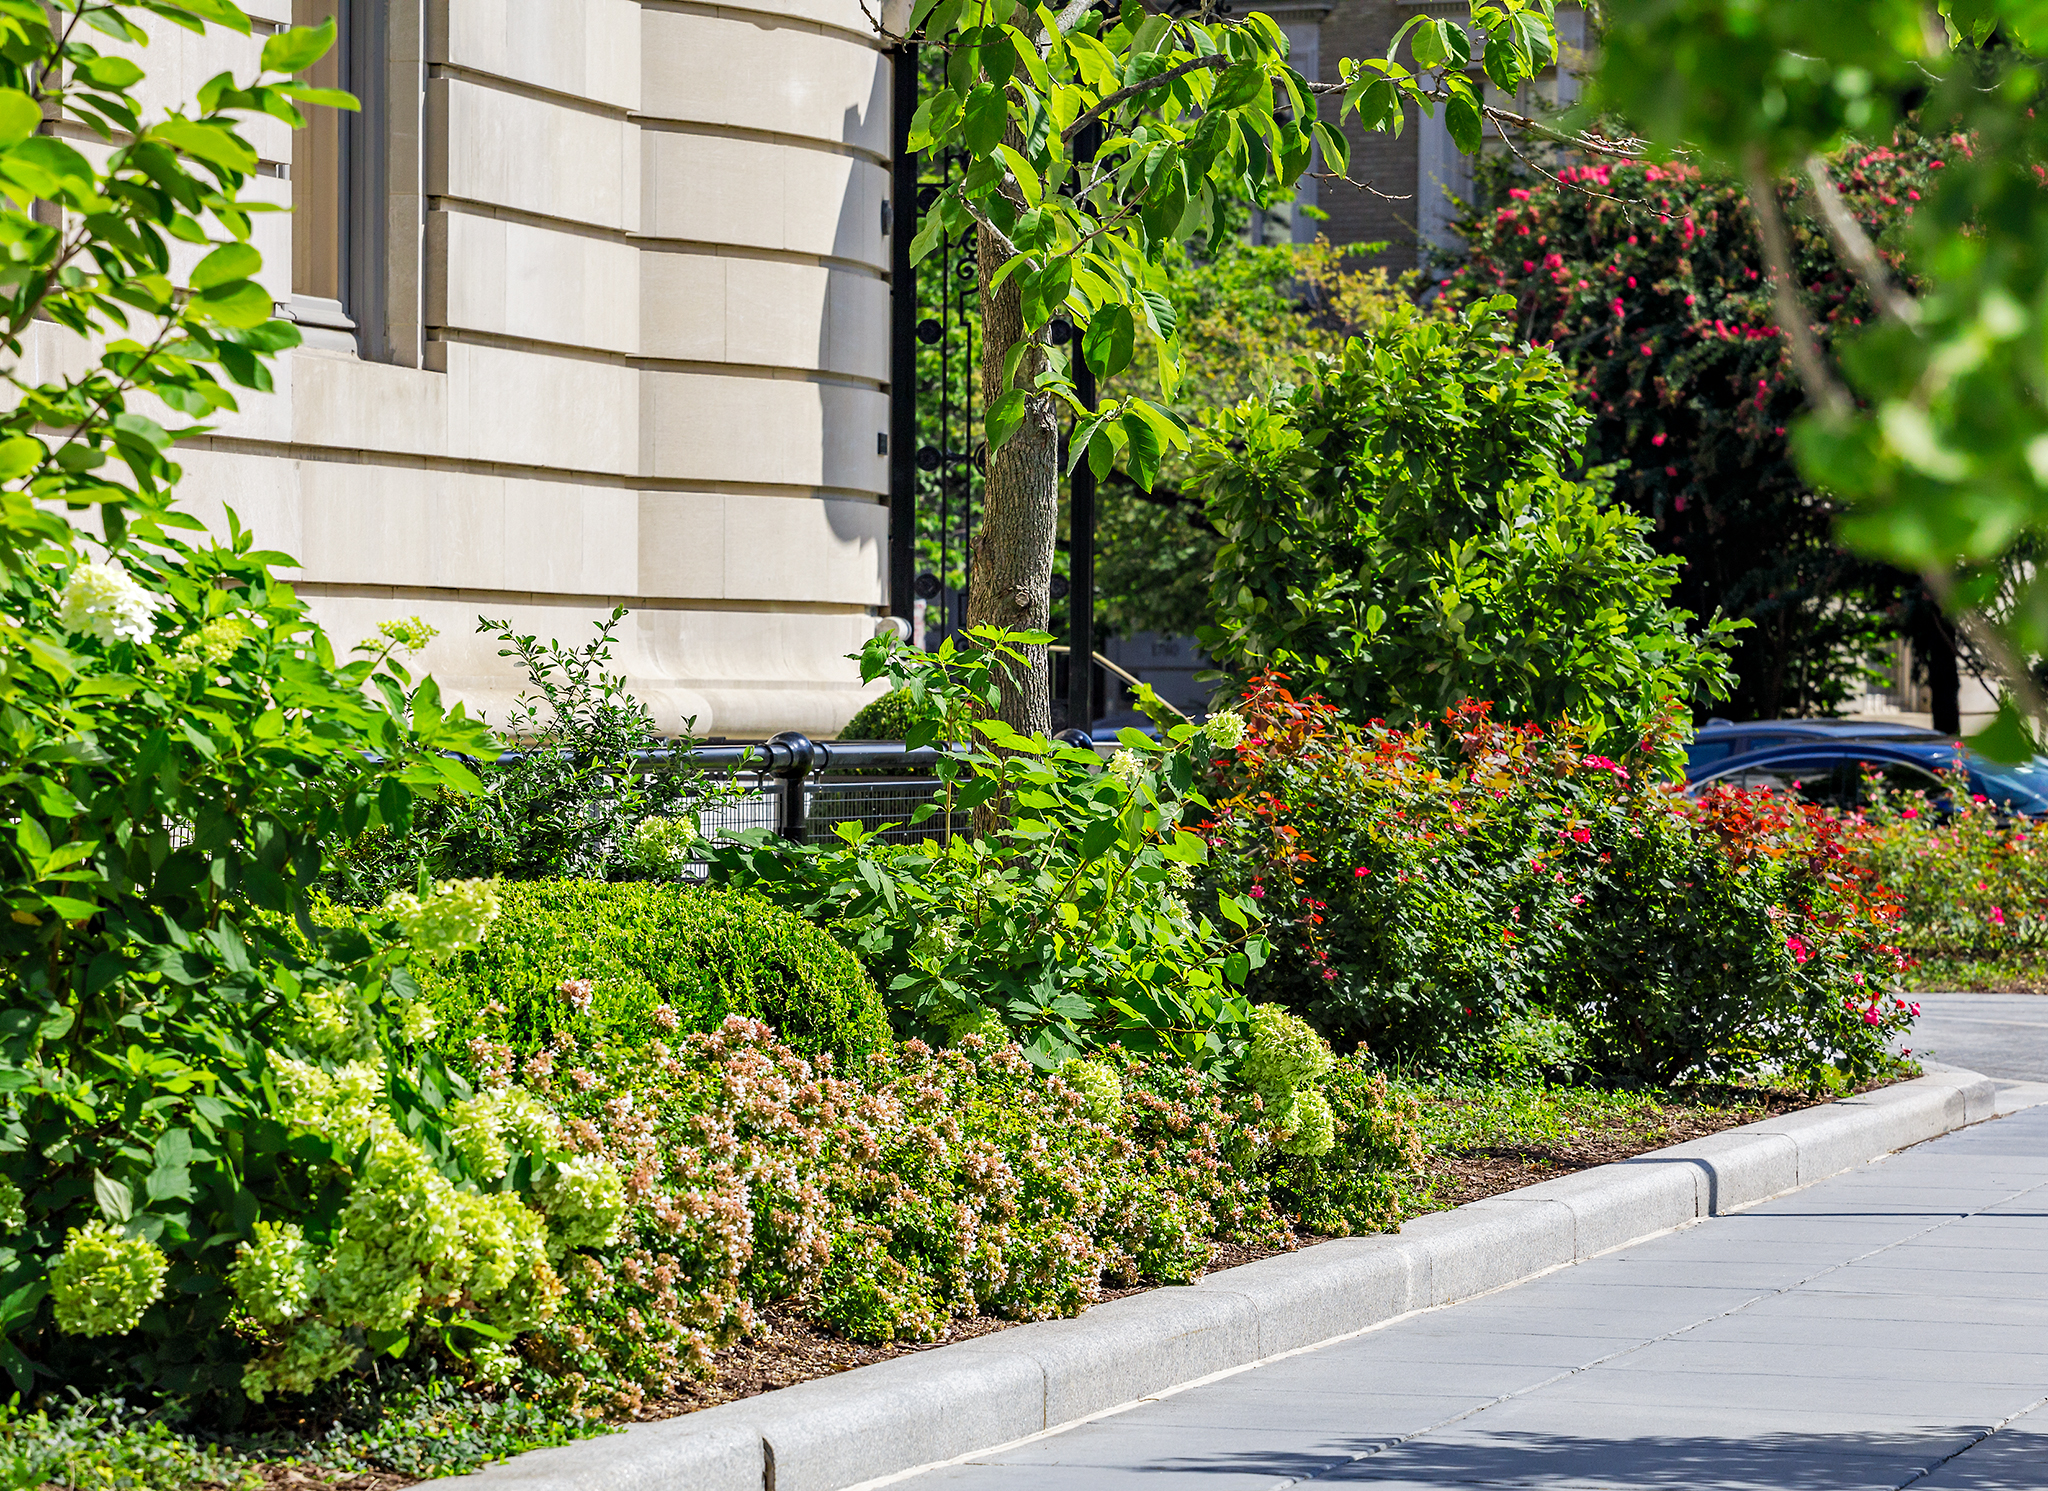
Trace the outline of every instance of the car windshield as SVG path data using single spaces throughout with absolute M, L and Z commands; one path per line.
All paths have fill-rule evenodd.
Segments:
M 1994 763 L 1973 754 L 1969 762 L 1971 774 L 1977 781 L 1979 791 L 1993 802 L 2008 806 L 2017 811 L 2029 814 L 2048 812 L 2048 758 L 2038 756 L 2017 766 Z

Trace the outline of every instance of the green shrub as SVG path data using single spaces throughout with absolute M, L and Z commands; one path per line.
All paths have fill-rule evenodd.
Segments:
M 851 741 L 901 741 L 918 719 L 910 694 L 902 688 L 893 689 L 864 705 L 837 734 L 839 739 Z
M 484 947 L 414 969 L 414 976 L 439 1019 L 441 1047 L 458 1060 L 470 1060 L 469 1040 L 486 1032 L 521 1055 L 542 1049 L 562 1031 L 638 1049 L 678 1031 L 709 1031 L 734 1014 L 766 1022 L 797 1050 L 813 1057 L 829 1052 L 841 1063 L 857 1061 L 886 1043 L 891 1033 L 877 992 L 855 956 L 802 919 L 749 893 L 641 882 L 547 880 L 500 885 L 500 914 Z
M 563 878 L 676 879 L 701 813 L 743 792 L 735 777 L 686 769 L 678 760 L 693 745 L 690 736 L 661 737 L 648 709 L 611 668 L 616 629 L 628 612 L 618 606 L 580 649 L 518 633 L 506 622 L 479 618 L 478 631 L 496 633 L 501 657 L 513 659 L 528 678 L 493 745 L 477 763 L 481 791 L 435 793 L 416 805 L 406 825 L 376 827 L 328 847 L 322 886 L 335 901 L 353 905 L 378 905 L 390 891 L 409 889 L 422 876 L 526 880 Z
M 1014 1036 L 1044 1070 L 1109 1043 L 1170 1053 L 1199 1066 L 1231 1056 L 1247 1010 L 1240 990 L 1265 953 L 1253 902 L 1233 893 L 1194 908 L 1185 897 L 1208 847 L 1184 822 L 1207 805 L 1192 789 L 1201 760 L 1243 724 L 1226 712 L 1198 727 L 1179 722 L 1158 741 L 1128 730 L 1113 758 L 1020 734 L 995 717 L 1001 676 L 1048 636 L 979 627 L 927 654 L 879 637 L 861 656 L 864 678 L 887 672 L 917 703 L 921 718 L 906 744 L 976 739 L 974 746 L 944 751 L 935 765 L 943 802 L 916 809 L 912 822 L 965 809 L 974 812 L 974 831 L 901 845 L 857 824 L 841 824 L 828 845 L 800 845 L 755 829 L 711 849 L 712 874 L 720 883 L 752 889 L 825 926 L 858 950 L 884 989 L 899 1030 L 941 1045 L 972 1032 Z
M 1908 1008 L 1881 998 L 1897 975 L 1896 904 L 1829 814 L 1781 795 L 1715 792 L 1692 804 L 1672 794 L 1655 774 L 1656 740 L 1618 760 L 1590 752 L 1583 730 L 1499 724 L 1484 705 L 1462 706 L 1431 727 L 1344 726 L 1321 700 L 1297 701 L 1269 677 L 1246 695 L 1247 738 L 1218 774 L 1210 875 L 1222 891 L 1253 895 L 1264 908 L 1274 949 L 1251 992 L 1296 1008 L 1342 1045 L 1365 1039 L 1382 1055 L 1440 1070 L 1490 1071 L 1548 1065 L 1659 1085 L 1770 1069 L 1794 1081 L 1867 1076 L 1886 1068 L 1886 1041 L 1909 1021 Z
M 1716 619 L 1702 631 L 1669 603 L 1680 561 L 1652 553 L 1646 520 L 1613 502 L 1605 473 L 1574 476 L 1587 422 L 1564 367 L 1549 349 L 1510 345 L 1512 302 L 1501 298 L 1473 306 L 1460 318 L 1401 315 L 1349 343 L 1341 360 L 1321 359 L 1304 383 L 1219 413 L 1193 453 L 1209 516 L 1226 538 L 1217 555 L 1211 599 L 1219 625 L 1202 633 L 1212 655 L 1241 677 L 1276 666 L 1313 685 L 1355 721 L 1379 717 L 1400 725 L 1434 717 L 1465 698 L 1487 700 L 1508 721 L 1581 719 L 1597 741 L 1632 742 L 1676 700 L 1724 697 L 1732 682 L 1725 656 L 1729 623 Z

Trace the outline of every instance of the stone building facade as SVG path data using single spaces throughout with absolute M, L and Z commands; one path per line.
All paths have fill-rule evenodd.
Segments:
M 181 448 L 185 501 L 201 514 L 231 504 L 263 544 L 297 556 L 301 589 L 343 646 L 392 616 L 419 614 L 442 630 L 423 661 L 448 692 L 500 719 L 519 685 L 475 622 L 480 613 L 575 644 L 617 604 L 629 607 L 616 663 L 665 728 L 740 738 L 791 728 L 829 735 L 863 700 L 849 652 L 872 634 L 887 601 L 891 63 L 854 0 L 243 0 L 262 33 L 338 13 L 342 43 L 319 79 L 352 89 L 365 109 L 297 132 L 257 121 L 263 191 L 296 210 L 261 218 L 258 235 L 275 301 L 302 325 L 308 345 L 278 359 L 275 391 Z M 150 51 L 152 83 L 176 99 L 225 66 L 248 73 L 254 46 L 237 38 L 185 39 L 166 25 Z

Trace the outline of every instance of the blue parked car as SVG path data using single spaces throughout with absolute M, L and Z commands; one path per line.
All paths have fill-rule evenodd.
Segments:
M 1843 810 L 1868 806 L 1865 776 L 1873 773 L 1889 791 L 1923 791 L 1944 797 L 1949 789 L 1936 773 L 1964 769 L 1972 796 L 1981 796 L 2009 812 L 2029 817 L 2048 815 L 2048 757 L 2012 766 L 1994 763 L 1949 737 L 1918 730 L 1899 730 L 1883 737 L 1798 729 L 1817 722 L 1765 722 L 1756 727 L 1730 727 L 1729 733 L 1756 731 L 1790 736 L 1781 743 L 1758 743 L 1738 751 L 1716 752 L 1704 762 L 1694 755 L 1688 775 L 1688 795 L 1718 784 L 1750 789 L 1768 787 Z M 1721 732 L 1701 731 L 1701 744 L 1719 745 Z

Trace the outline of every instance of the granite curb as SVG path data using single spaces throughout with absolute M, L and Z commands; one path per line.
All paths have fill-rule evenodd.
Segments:
M 1153 1290 L 1097 1305 L 1079 1317 L 1016 1327 L 569 1446 L 530 1452 L 472 1475 L 432 1483 L 437 1491 L 838 1491 L 1031 1436 L 1177 1387 L 1372 1328 L 1414 1311 L 1452 1304 L 1711 1216 L 1733 1212 L 2011 1109 L 2012 1094 L 1976 1072 L 1949 1068 L 1900 1084 L 1613 1163 L 1410 1221 L 1395 1235 L 1336 1239 L 1218 1273 L 1193 1286 Z

